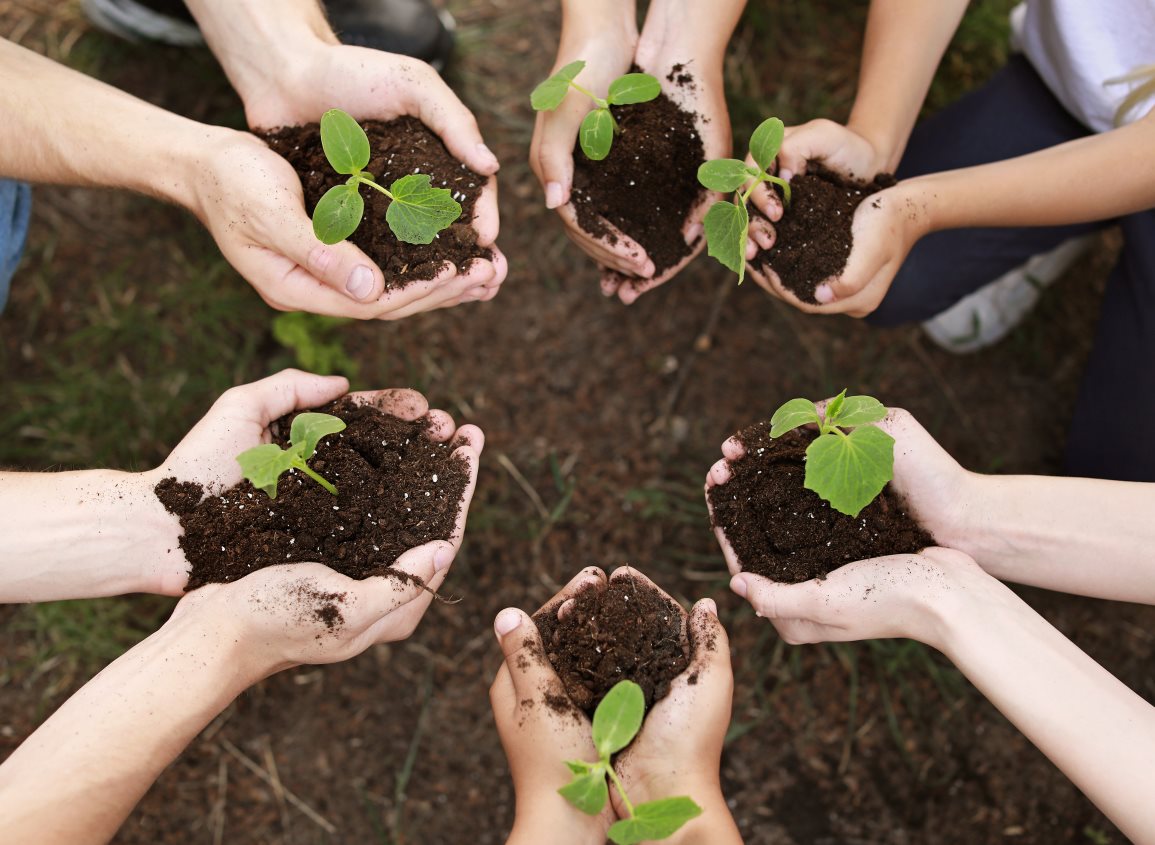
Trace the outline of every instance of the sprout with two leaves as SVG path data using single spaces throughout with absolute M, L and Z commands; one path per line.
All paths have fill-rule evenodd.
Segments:
M 243 477 L 268 495 L 270 499 L 276 499 L 279 477 L 291 468 L 299 470 L 314 480 L 326 490 L 335 496 L 339 492 L 333 485 L 308 466 L 307 460 L 312 457 L 321 438 L 346 429 L 346 422 L 335 416 L 323 413 L 307 412 L 296 415 L 291 426 L 289 447 L 283 449 L 272 443 L 256 446 L 241 453 L 236 458 L 242 469 Z
M 614 138 L 621 130 L 609 106 L 644 103 L 655 99 L 662 93 L 659 81 L 651 75 L 643 73 L 628 73 L 611 82 L 606 98 L 602 98 L 573 80 L 586 66 L 585 61 L 579 60 L 567 65 L 536 87 L 531 95 L 531 104 L 535 111 L 552 111 L 559 107 L 571 87 L 593 100 L 596 107 L 585 116 L 579 129 L 579 143 L 587 158 L 600 162 L 609 154 Z
M 708 254 L 738 275 L 739 285 L 743 281 L 746 263 L 745 254 L 749 226 L 748 199 L 758 185 L 767 182 L 780 186 L 783 192 L 785 205 L 789 207 L 791 194 L 789 182 L 770 172 L 784 139 L 784 124 L 779 118 L 769 118 L 761 123 L 751 136 L 749 151 L 756 165 L 749 165 L 737 159 L 718 159 L 703 163 L 698 170 L 698 182 L 709 190 L 734 194 L 733 201 L 718 201 L 709 210 L 704 220 L 704 228 L 708 246 Z
M 386 212 L 386 223 L 399 240 L 414 244 L 430 244 L 437 234 L 459 218 L 462 210 L 448 189 L 432 187 L 429 175 L 417 173 L 402 176 L 386 188 L 377 182 L 372 174 L 365 171 L 371 156 L 368 138 L 361 126 L 348 113 L 332 108 L 322 116 L 320 123 L 321 142 L 326 158 L 336 172 L 350 177 L 344 182 L 329 189 L 318 202 L 313 213 L 313 230 L 318 239 L 327 244 L 335 244 L 349 237 L 358 228 L 364 213 L 364 200 L 359 191 L 362 184 L 379 191 L 391 200 Z

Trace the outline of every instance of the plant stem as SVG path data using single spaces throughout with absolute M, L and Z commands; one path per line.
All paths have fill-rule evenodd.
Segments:
M 599 108 L 608 110 L 609 104 L 606 100 L 595 95 L 590 90 L 571 80 L 569 84 L 580 92 L 591 98 Z
M 372 179 L 367 179 L 358 175 L 358 180 L 359 184 L 367 185 L 376 189 L 386 195 L 392 200 L 393 196 L 389 191 Z
M 634 817 L 635 813 L 633 804 L 629 799 L 623 785 L 612 766 L 607 766 L 607 772 L 610 778 L 621 798 L 626 808 L 629 817 Z
M 315 481 L 334 496 L 338 495 L 337 488 L 313 470 L 302 460 L 298 463 L 294 463 L 294 467 L 300 470 Z
M 755 189 L 767 179 L 770 178 L 769 175 L 762 172 L 741 196 L 741 201 L 743 205 L 746 205 L 750 196 Z

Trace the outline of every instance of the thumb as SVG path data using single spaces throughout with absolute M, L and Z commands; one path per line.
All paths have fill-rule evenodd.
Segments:
M 300 215 L 295 215 L 290 224 L 273 233 L 270 248 L 286 257 L 323 285 L 345 295 L 352 301 L 362 303 L 375 301 L 384 293 L 384 279 L 382 270 L 357 247 L 348 241 L 330 245 L 324 244 L 314 234 L 312 224 L 302 206 Z
M 555 209 L 570 202 L 574 168 L 573 157 L 579 126 L 587 111 L 582 104 L 569 101 L 577 98 L 568 98 L 556 111 L 540 113 L 540 143 L 537 149 L 536 172 L 545 191 L 547 208 Z
M 716 603 L 711 599 L 701 599 L 691 608 L 687 624 L 687 631 L 691 654 L 690 675 L 717 672 L 729 677 L 732 674 L 728 636 L 717 614 Z
M 809 619 L 813 617 L 812 602 L 815 581 L 809 581 L 796 584 L 783 584 L 772 581 L 762 576 L 745 573 L 740 573 L 732 577 L 730 584 L 731 590 L 741 597 L 747 600 L 759 616 L 769 619 Z
M 543 689 L 554 687 L 560 692 L 563 688 L 545 653 L 538 628 L 529 615 L 516 608 L 505 608 L 495 617 L 494 630 L 502 649 L 506 665 L 519 700 L 535 697 Z

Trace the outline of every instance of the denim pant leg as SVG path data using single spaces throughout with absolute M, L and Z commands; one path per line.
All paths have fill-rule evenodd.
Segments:
M 1092 134 L 1062 107 L 1026 59 L 1017 54 L 989 82 L 916 126 L 897 173 L 899 179 L 1009 159 Z M 950 307 L 964 297 L 1026 261 L 1030 256 L 1051 250 L 1067 239 L 1103 228 L 1106 222 L 1055 227 L 954 229 L 930 234 L 916 244 L 896 276 L 883 303 L 867 320 L 874 325 L 889 326 L 929 319 Z
M 1064 469 L 1070 475 L 1137 481 L 1155 482 L 1155 436 L 1148 430 L 1155 419 L 1155 209 L 1122 218 L 1123 249 L 1107 283 L 1094 343 L 1085 370 L 1068 436 Z
M 11 280 L 22 255 L 28 230 L 31 207 L 31 192 L 28 184 L 7 180 L 0 180 L 0 311 L 2 311 L 7 301 Z

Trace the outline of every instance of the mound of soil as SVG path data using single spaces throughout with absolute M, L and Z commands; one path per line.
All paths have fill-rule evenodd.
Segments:
M 399 241 L 385 222 L 389 198 L 373 188 L 362 186 L 359 190 L 366 203 L 364 220 L 349 240 L 364 251 L 383 270 L 387 289 L 400 289 L 412 282 L 434 278 L 447 261 L 464 273 L 474 258 L 491 259 L 492 250 L 478 246 L 477 233 L 472 226 L 476 201 L 487 181 L 451 155 L 439 137 L 417 119 L 407 116 L 388 121 L 369 120 L 361 123 L 369 139 L 372 156 L 366 169 L 385 188 L 402 176 L 419 172 L 430 176 L 432 187 L 448 188 L 462 207 L 461 217 L 426 246 Z M 318 122 L 300 126 L 284 127 L 260 134 L 271 148 L 290 162 L 300 177 L 304 192 L 306 211 L 311 215 L 316 204 L 328 189 L 348 179 L 334 171 L 324 156 Z
M 575 144 L 572 200 L 579 225 L 596 238 L 615 240 L 606 220 L 640 244 L 654 264 L 656 276 L 679 262 L 693 250 L 682 234 L 683 224 L 704 193 L 695 176 L 704 159 L 704 146 L 695 124 L 695 115 L 684 110 L 664 93 L 651 102 L 610 108 L 621 130 L 614 140 L 609 155 L 601 162 L 591 161 Z M 694 86 L 692 75 L 677 65 L 666 80 L 680 86 Z
M 671 681 L 689 666 L 689 648 L 680 607 L 644 581 L 629 576 L 614 578 L 604 591 L 589 589 L 577 596 L 562 620 L 557 618 L 557 606 L 547 607 L 533 616 L 540 632 L 546 655 L 561 679 L 572 702 L 591 716 L 598 704 L 615 684 L 622 680 L 632 680 L 640 685 L 644 693 L 647 710 L 669 693 Z
M 311 479 L 294 470 L 281 476 L 275 500 L 245 481 L 217 495 L 208 495 L 199 484 L 167 478 L 154 489 L 167 510 L 179 516 L 184 532 L 179 543 L 191 565 L 187 591 L 208 583 L 229 583 L 263 567 L 294 562 L 318 562 L 354 579 L 384 574 L 404 551 L 433 540 L 451 537 L 469 479 L 468 462 L 452 454 L 453 444 L 430 441 L 427 418 L 409 422 L 344 398 L 316 410 L 341 417 L 348 425 L 344 431 L 324 437 L 309 465 L 339 489 L 336 498 Z M 274 442 L 285 447 L 295 413 L 279 419 L 271 427 Z
M 911 553 L 936 544 L 932 536 L 906 513 L 904 503 L 888 485 L 855 519 L 832 509 L 829 504 L 804 486 L 805 450 L 818 434 L 812 430 L 796 430 L 771 440 L 769 421 L 746 427 L 735 436 L 745 449 L 744 457 L 730 463 L 732 477 L 726 484 L 712 487 L 709 492 L 714 527 L 722 527 L 744 570 L 784 583 L 795 583 L 822 577 L 846 563 L 891 554 Z
M 759 251 L 751 263 L 757 268 L 773 268 L 784 286 L 805 302 L 817 305 L 814 293 L 819 284 L 843 271 L 853 245 L 852 226 L 855 210 L 868 196 L 896 184 L 895 178 L 889 174 L 879 174 L 869 182 L 848 180 L 817 162 L 809 162 L 806 173 L 791 178 L 791 205 L 778 223 L 774 224 L 777 236 L 770 249 Z M 761 214 L 756 209 L 750 208 L 753 215 Z M 783 191 L 775 185 L 780 197 Z

